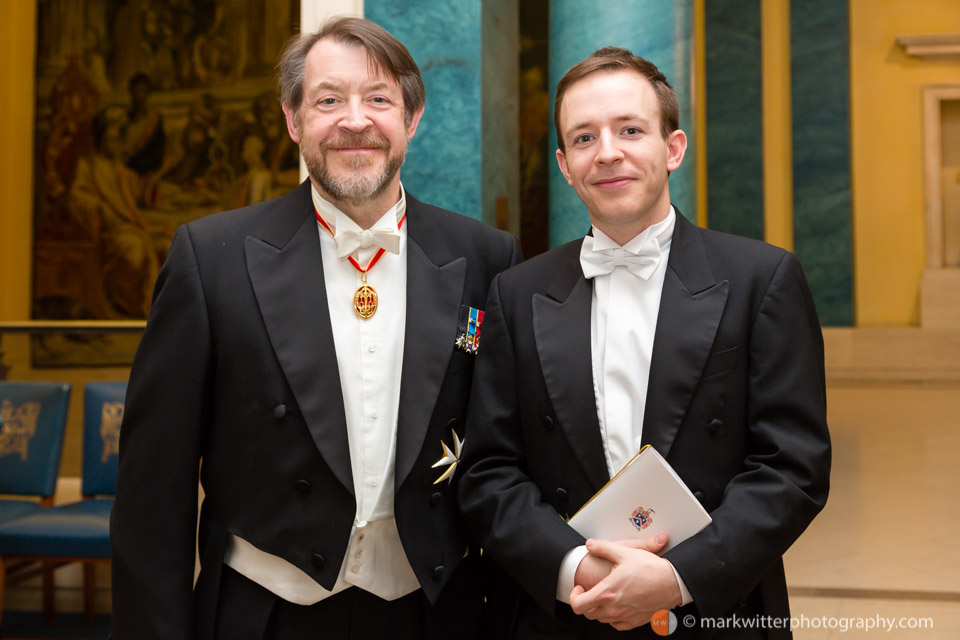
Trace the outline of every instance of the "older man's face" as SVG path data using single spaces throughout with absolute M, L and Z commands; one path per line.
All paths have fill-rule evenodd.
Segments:
M 303 100 L 298 113 L 284 104 L 291 138 L 298 143 L 312 180 L 321 192 L 331 200 L 345 200 L 355 205 L 377 197 L 399 181 L 399 170 L 404 160 L 408 142 L 414 135 L 422 110 L 411 115 L 409 125 L 406 120 L 402 91 L 396 79 L 374 71 L 364 47 L 347 45 L 325 38 L 314 45 L 307 57 L 303 90 Z

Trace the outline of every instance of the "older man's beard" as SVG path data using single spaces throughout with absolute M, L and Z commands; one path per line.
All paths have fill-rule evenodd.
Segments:
M 314 151 L 315 147 L 306 146 L 301 136 L 300 151 L 310 176 L 325 192 L 336 200 L 346 201 L 355 206 L 375 198 L 383 193 L 404 163 L 407 145 L 404 140 L 401 148 L 394 150 L 389 140 L 371 133 L 365 134 L 344 134 L 336 138 L 320 143 L 318 151 Z M 327 160 L 327 154 L 335 149 L 356 147 L 373 148 L 382 148 L 387 154 L 387 159 L 379 172 L 371 173 L 364 171 L 374 163 L 376 159 L 366 154 L 354 154 L 351 160 L 351 171 L 343 175 L 332 175 Z

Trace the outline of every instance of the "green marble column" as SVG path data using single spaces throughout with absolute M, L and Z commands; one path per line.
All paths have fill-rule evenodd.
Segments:
M 696 221 L 696 133 L 691 98 L 691 76 L 693 36 L 693 0 L 612 0 L 586 3 L 578 0 L 550 0 L 550 78 L 551 98 L 555 95 L 556 84 L 569 68 L 602 46 L 621 46 L 653 62 L 666 76 L 677 92 L 680 104 L 680 126 L 688 135 L 688 148 L 682 166 L 670 176 L 671 200 L 687 218 Z M 589 221 L 585 207 L 565 181 L 555 162 L 551 160 L 549 200 L 550 214 L 550 245 L 555 246 L 582 236 L 589 230 Z M 556 149 L 556 136 L 551 126 L 551 151 Z
M 508 226 L 516 232 L 519 191 L 518 100 L 518 0 L 365 0 L 364 16 L 384 27 L 404 43 L 419 66 L 426 86 L 426 108 L 417 133 L 410 146 L 402 178 L 407 189 L 419 199 L 493 224 L 496 220 L 497 200 L 509 208 Z
M 764 196 L 761 19 L 760 0 L 727 0 L 705 3 L 706 89 L 707 192 L 708 227 L 712 229 L 762 240 L 764 236 Z
M 853 324 L 852 192 L 850 164 L 848 4 L 822 0 L 791 3 L 791 29 L 794 213 L 794 248 L 803 265 L 813 293 L 821 323 L 826 326 L 848 326 Z

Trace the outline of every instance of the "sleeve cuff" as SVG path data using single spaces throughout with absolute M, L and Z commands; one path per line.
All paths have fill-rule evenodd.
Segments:
M 686 605 L 693 602 L 693 598 L 679 574 L 671 562 L 670 565 L 672 568 L 677 581 L 682 598 L 681 606 Z M 563 565 L 561 565 L 561 573 L 562 571 Z
M 566 553 L 561 563 L 559 571 L 557 584 L 556 599 L 564 603 L 569 604 L 570 594 L 575 585 L 575 579 L 576 571 L 582 559 L 586 556 L 588 552 L 585 545 L 580 545 L 573 548 Z M 685 589 L 681 587 L 682 593 Z

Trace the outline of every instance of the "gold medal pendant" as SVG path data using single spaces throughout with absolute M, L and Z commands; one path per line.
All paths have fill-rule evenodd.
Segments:
M 353 255 L 346 256 L 348 261 L 361 275 L 361 285 L 356 289 L 353 300 L 354 310 L 358 317 L 364 320 L 371 318 L 376 313 L 378 306 L 378 294 L 367 282 L 367 272 L 384 256 L 386 248 L 380 247 L 376 253 L 370 260 L 364 269 Z M 323 218 L 315 206 L 315 212 L 318 224 L 336 239 L 335 232 Z M 397 223 L 398 232 L 401 229 L 406 216 L 405 211 Z
M 366 283 L 366 273 L 362 273 L 361 278 L 362 285 L 356 290 L 353 301 L 355 312 L 360 318 L 365 320 L 371 318 L 376 312 L 378 305 L 378 296 L 375 290 Z

